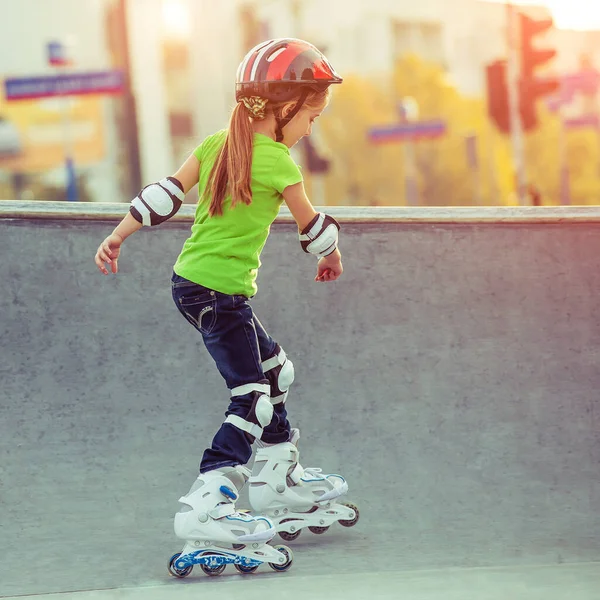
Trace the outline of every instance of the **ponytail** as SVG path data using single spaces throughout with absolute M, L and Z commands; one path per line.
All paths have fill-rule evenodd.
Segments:
M 225 142 L 212 169 L 202 200 L 210 198 L 209 216 L 223 215 L 223 202 L 227 195 L 231 195 L 232 201 L 230 206 L 235 207 L 240 201 L 248 205 L 252 202 L 251 187 L 251 176 L 253 141 L 253 131 L 247 110 L 242 103 L 238 103 L 232 112 Z
M 230 194 L 232 208 L 242 201 L 247 205 L 252 203 L 251 184 L 254 132 L 250 117 L 254 120 L 261 120 L 265 118 L 265 107 L 268 101 L 258 96 L 243 97 L 233 109 L 225 142 L 212 169 L 205 189 L 201 201 L 210 200 L 208 213 L 210 217 L 223 214 L 223 201 Z M 327 104 L 330 92 L 329 88 L 304 90 L 299 88 L 297 97 L 282 101 L 269 103 L 270 111 L 279 119 L 283 119 L 282 115 L 283 107 L 291 102 L 303 102 L 302 107 L 322 110 Z

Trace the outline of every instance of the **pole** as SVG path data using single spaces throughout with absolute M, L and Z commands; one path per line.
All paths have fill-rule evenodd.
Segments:
M 415 150 L 413 140 L 408 139 L 404 144 L 405 179 L 405 189 L 407 205 L 410 206 L 418 206 L 418 192 L 416 178 Z
M 107 8 L 110 32 L 109 38 L 114 64 L 123 69 L 125 76 L 124 89 L 119 103 L 118 114 L 118 125 L 119 135 L 124 154 L 123 160 L 126 173 L 123 179 L 123 185 L 126 195 L 134 197 L 141 187 L 141 169 L 137 110 L 136 101 L 132 88 L 130 48 L 127 13 L 127 0 L 116 0 Z
M 490 203 L 492 206 L 502 204 L 497 177 L 495 154 L 495 140 L 492 126 L 490 121 L 488 119 L 485 128 L 487 144 L 488 158 L 487 164 L 490 195 Z
M 63 89 L 59 89 L 59 96 L 58 101 L 60 105 L 65 171 L 65 191 L 67 201 L 78 201 L 78 192 L 75 172 L 74 155 L 74 144 L 71 119 L 71 104 L 68 96 Z M 68 72 L 68 67 L 73 63 L 74 49 L 74 40 L 69 40 L 52 41 L 47 44 L 48 60 L 50 65 L 56 66 L 56 71 L 59 75 L 66 75 Z
M 465 136 L 465 142 L 468 166 L 471 174 L 472 190 L 472 201 L 473 205 L 478 206 L 483 204 L 482 179 L 479 157 L 478 138 L 474 132 Z
M 326 203 L 326 189 L 325 174 L 310 172 L 311 191 L 311 199 L 314 205 L 323 207 Z M 302 4 L 300 0 L 290 0 L 289 8 L 292 21 L 292 35 L 297 38 L 303 38 L 302 23 Z M 313 126 L 313 136 L 318 139 L 319 137 L 319 126 L 315 123 Z M 301 154 L 298 158 L 298 162 L 302 163 Z
M 519 89 L 519 73 L 520 69 L 517 52 L 520 38 L 520 33 L 517 26 L 517 12 L 508 0 L 506 4 L 507 26 L 507 81 L 510 121 L 511 137 L 515 170 L 515 177 L 517 189 L 517 196 L 519 205 L 525 205 L 527 183 L 526 178 L 523 129 L 520 112 Z
M 570 176 L 567 162 L 566 149 L 566 129 L 565 120 L 561 109 L 559 109 L 558 118 L 559 116 L 559 134 L 558 138 L 559 148 L 560 187 L 560 201 L 561 205 L 571 205 L 570 188 Z
M 406 202 L 408 206 L 417 206 L 419 203 L 419 196 L 417 180 L 417 173 L 415 151 L 415 144 L 413 140 L 409 138 L 404 142 L 404 160 L 405 182 L 405 190 Z M 409 123 L 418 120 L 419 107 L 417 101 L 411 97 L 404 97 L 399 106 L 400 119 L 401 123 Z
M 72 129 L 70 105 L 70 100 L 68 96 L 64 95 L 60 98 L 61 106 L 61 117 L 63 133 L 64 147 L 64 155 L 66 175 L 66 193 L 67 201 L 77 202 L 79 198 L 76 179 L 74 157 L 74 146 L 72 133 Z M 66 72 L 61 69 L 60 72 Z

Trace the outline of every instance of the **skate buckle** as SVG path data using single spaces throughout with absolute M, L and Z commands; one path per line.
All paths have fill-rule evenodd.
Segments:
M 237 495 L 228 487 L 223 485 L 219 488 L 221 493 L 226 497 L 232 500 L 233 501 L 237 500 Z

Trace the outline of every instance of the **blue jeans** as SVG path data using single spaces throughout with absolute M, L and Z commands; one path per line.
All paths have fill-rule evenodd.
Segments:
M 171 281 L 173 298 L 179 311 L 202 335 L 204 343 L 230 390 L 251 383 L 264 383 L 273 387 L 277 382 L 270 382 L 263 371 L 262 362 L 274 356 L 279 348 L 277 344 L 268 334 L 255 315 L 246 296 L 223 294 L 192 282 L 174 273 Z M 245 465 L 251 457 L 253 437 L 230 423 L 223 423 L 213 439 L 211 448 L 205 450 L 200 466 L 201 473 L 225 466 Z M 261 440 L 269 444 L 289 441 L 290 428 L 284 403 L 274 404 L 274 411 L 271 423 L 265 427 Z M 226 416 L 236 415 L 244 419 L 250 413 L 255 397 L 251 393 L 231 397 Z

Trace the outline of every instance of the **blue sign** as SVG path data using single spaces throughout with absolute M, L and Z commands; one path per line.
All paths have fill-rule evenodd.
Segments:
M 368 135 L 370 142 L 376 144 L 389 143 L 406 140 L 434 139 L 443 136 L 447 130 L 447 125 L 444 120 L 436 120 L 397 124 L 383 127 L 376 127 L 369 130 Z
M 62 66 L 70 64 L 70 60 L 67 54 L 67 50 L 64 44 L 60 42 L 56 41 L 52 41 L 47 44 L 48 57 L 48 61 L 50 65 L 57 66 Z
M 5 80 L 5 96 L 7 101 L 35 99 L 57 96 L 84 95 L 89 94 L 116 94 L 123 91 L 124 83 L 124 75 L 121 70 L 65 74 L 54 76 L 46 76 L 22 78 L 9 78 Z

